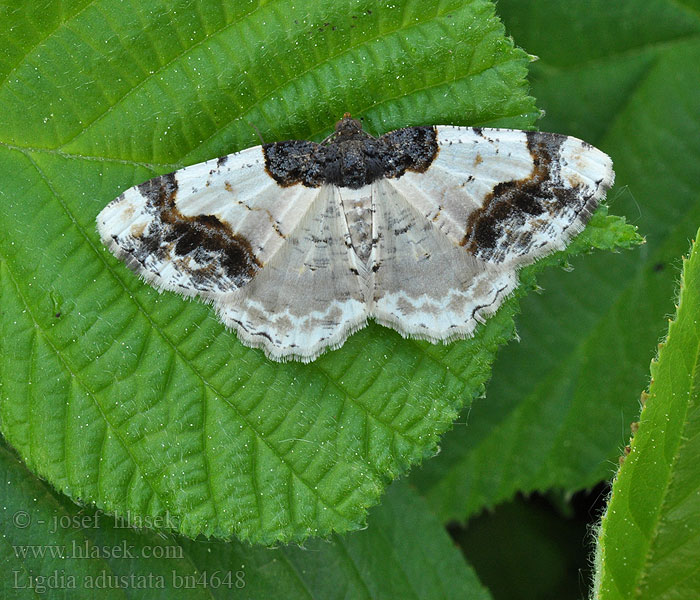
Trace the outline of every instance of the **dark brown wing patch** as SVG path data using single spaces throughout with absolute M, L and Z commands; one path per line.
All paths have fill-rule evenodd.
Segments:
M 146 200 L 146 210 L 153 218 L 141 235 L 132 237 L 133 247 L 126 250 L 144 268 L 153 258 L 162 261 L 169 257 L 175 268 L 188 276 L 197 290 L 225 292 L 241 287 L 251 280 L 262 266 L 254 256 L 250 243 L 242 236 L 233 232 L 228 224 L 223 223 L 214 215 L 185 216 L 178 209 L 175 202 L 178 187 L 175 173 L 171 173 L 150 180 L 138 186 L 138 190 Z
M 318 187 L 324 183 L 355 189 L 365 186 L 381 178 L 398 178 L 408 171 L 425 172 L 438 154 L 437 133 L 435 127 L 411 127 L 397 130 L 374 139 L 353 124 L 358 121 L 352 120 L 353 126 L 346 126 L 345 119 L 339 122 L 334 135 L 327 144 L 321 144 L 305 141 L 287 141 L 263 145 L 266 172 L 281 186 L 285 187 L 301 183 L 308 187 Z
M 548 220 L 570 209 L 577 213 L 585 208 L 594 192 L 586 193 L 578 187 L 572 187 L 562 181 L 560 170 L 560 149 L 567 136 L 552 133 L 526 132 L 528 148 L 533 161 L 533 169 L 530 175 L 522 179 L 508 181 L 497 184 L 484 201 L 483 206 L 469 215 L 465 235 L 461 243 L 469 252 L 484 260 L 502 262 L 506 255 L 527 254 L 532 248 L 532 230 L 539 227 L 544 228 Z M 527 221 L 532 227 L 523 227 Z

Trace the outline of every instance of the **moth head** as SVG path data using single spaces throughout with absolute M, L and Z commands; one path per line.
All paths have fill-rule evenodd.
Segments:
M 335 128 L 336 139 L 339 138 L 344 138 L 346 139 L 360 136 L 364 138 L 367 134 L 362 130 L 362 124 L 360 120 L 352 118 L 350 113 L 344 113 L 343 118 L 336 123 Z

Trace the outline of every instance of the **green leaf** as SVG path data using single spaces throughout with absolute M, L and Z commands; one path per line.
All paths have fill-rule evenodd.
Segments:
M 486 600 L 490 599 L 435 517 L 430 514 L 424 502 L 405 483 L 390 486 L 385 502 L 370 513 L 368 530 L 341 537 L 311 541 L 303 548 L 295 546 L 267 549 L 236 542 L 196 540 L 162 532 L 138 531 L 125 525 L 139 525 L 133 514 L 128 521 L 120 521 L 93 509 L 81 509 L 32 476 L 0 443 L 0 472 L 4 484 L 0 489 L 0 504 L 2 508 L 0 558 L 5 573 L 0 579 L 0 597 L 17 599 L 62 596 L 87 598 L 99 588 L 100 598 L 196 599 L 244 597 L 251 600 L 275 598 L 364 599 L 455 599 Z M 57 577 L 52 589 L 49 577 L 56 572 Z
M 547 115 L 539 125 L 541 129 L 576 135 L 602 148 L 614 159 L 617 185 L 609 195 L 611 211 L 625 215 L 645 237 L 647 243 L 637 251 L 572 259 L 573 274 L 549 269 L 537 278 L 545 293 L 525 298 L 517 323 L 520 343 L 507 345 L 496 360 L 486 399 L 475 403 L 468 412 L 467 426 L 458 426 L 443 439 L 441 455 L 411 477 L 444 520 L 459 519 L 525 491 L 559 488 L 576 491 L 611 476 L 630 424 L 636 417 L 638 392 L 646 380 L 651 351 L 661 334 L 662 317 L 673 310 L 671 302 L 679 257 L 700 221 L 700 94 L 696 93 L 700 72 L 700 17 L 667 0 L 631 0 L 572 3 L 565 0 L 499 1 L 499 11 L 517 42 L 541 59 L 532 65 L 533 92 Z
M 522 274 L 526 284 L 472 340 L 444 346 L 405 340 L 391 330 L 374 325 L 353 336 L 342 348 L 308 365 L 271 363 L 258 351 L 242 347 L 204 304 L 157 292 L 140 281 L 101 246 L 95 231 L 95 214 L 119 192 L 155 174 L 258 143 L 256 127 L 267 141 L 289 137 L 321 139 L 345 110 L 363 118 L 372 133 L 418 123 L 531 126 L 537 113 L 524 80 L 528 55 L 514 48 L 486 0 L 377 3 L 274 0 L 260 3 L 98 1 L 65 8 L 62 3 L 6 5 L 0 47 L 7 47 L 0 82 L 0 321 L 2 346 L 0 369 L 2 431 L 31 468 L 67 494 L 116 513 L 171 517 L 183 534 L 229 535 L 264 543 L 362 527 L 367 507 L 377 502 L 388 481 L 436 451 L 438 439 L 473 396 L 482 392 L 496 348 L 512 336 L 518 297 L 533 286 L 533 268 Z M 634 237 L 621 221 L 601 214 L 575 247 L 629 245 Z M 562 255 L 539 264 L 562 264 Z
M 657 600 L 700 597 L 700 528 L 700 467 L 697 460 L 700 455 L 700 246 L 695 242 L 689 258 L 684 260 L 679 303 L 675 319 L 670 324 L 666 341 L 659 346 L 658 358 L 651 365 L 652 381 L 640 419 L 639 428 L 633 438 L 629 455 L 625 458 L 613 484 L 612 493 L 599 533 L 596 559 L 597 567 L 595 597 L 601 600 L 632 598 Z

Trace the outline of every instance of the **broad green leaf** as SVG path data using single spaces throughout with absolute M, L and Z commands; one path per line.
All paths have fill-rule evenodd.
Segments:
M 545 293 L 525 298 L 517 322 L 520 343 L 508 345 L 497 358 L 486 398 L 475 403 L 456 428 L 443 439 L 441 455 L 411 476 L 444 520 L 459 519 L 511 497 L 517 490 L 581 489 L 611 475 L 637 412 L 638 390 L 645 385 L 652 348 L 661 335 L 662 317 L 674 310 L 671 302 L 680 256 L 700 222 L 700 93 L 700 15 L 679 7 L 679 3 L 663 0 L 628 0 L 573 3 L 563 0 L 499 1 L 499 11 L 516 42 L 541 58 L 532 65 L 533 92 L 547 115 L 539 124 L 540 129 L 576 135 L 604 149 L 614 160 L 617 178 L 609 199 L 612 212 L 626 215 L 648 242 L 636 251 L 571 259 L 573 274 L 549 269 L 537 278 Z
M 377 133 L 403 125 L 434 122 L 529 127 L 537 114 L 524 79 L 529 56 L 507 39 L 490 3 L 484 0 L 377 3 L 274 0 L 260 3 L 98 1 L 67 7 L 59 2 L 3 8 L 10 28 L 0 31 L 0 47 L 7 46 L 0 82 L 0 237 L 1 416 L 3 432 L 29 466 L 65 493 L 112 512 L 171 517 L 182 533 L 230 536 L 267 543 L 362 527 L 367 507 L 377 503 L 387 482 L 436 451 L 439 438 L 474 395 L 482 393 L 496 349 L 511 337 L 518 298 L 534 285 L 532 268 L 523 274 L 525 285 L 472 340 L 444 346 L 406 340 L 389 330 L 375 325 L 353 336 L 342 348 L 308 365 L 270 363 L 260 352 L 243 347 L 204 304 L 153 291 L 102 248 L 95 231 L 95 214 L 122 190 L 152 175 L 258 143 L 256 127 L 267 141 L 288 137 L 321 139 L 345 110 L 364 118 L 369 131 Z M 628 246 L 635 240 L 630 228 L 601 211 L 575 248 Z M 562 255 L 538 264 L 562 264 Z
M 0 552 L 3 575 L 0 579 L 0 596 L 5 599 L 44 598 L 88 598 L 99 591 L 99 598 L 196 599 L 202 598 L 291 599 L 422 599 L 489 600 L 489 596 L 474 576 L 436 518 L 430 514 L 424 502 L 405 483 L 392 485 L 382 506 L 371 511 L 368 530 L 325 540 L 311 540 L 304 548 L 293 546 L 270 549 L 250 546 L 243 543 L 188 539 L 177 535 L 134 530 L 126 524 L 138 525 L 132 514 L 131 521 L 119 521 L 96 510 L 79 508 L 33 476 L 0 444 L 0 471 L 3 483 L 0 493 L 2 542 Z M 52 590 L 50 575 L 58 574 Z
M 615 478 L 609 503 L 599 532 L 596 557 L 597 571 L 594 597 L 605 600 L 634 598 L 656 600 L 700 597 L 700 472 L 698 461 L 700 454 L 700 247 L 696 241 L 688 259 L 684 259 L 679 302 L 675 318 L 670 324 L 666 341 L 659 346 L 659 355 L 651 364 L 651 383 L 637 431 L 632 439 L 631 448 Z

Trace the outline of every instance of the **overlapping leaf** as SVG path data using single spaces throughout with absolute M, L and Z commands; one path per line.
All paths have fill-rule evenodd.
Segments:
M 667 338 L 651 368 L 652 381 L 640 419 L 639 428 L 632 441 L 630 454 L 626 457 L 613 485 L 612 494 L 599 532 L 595 597 L 601 600 L 696 598 L 700 593 L 700 528 L 700 469 L 697 464 L 700 452 L 700 248 L 696 241 L 688 259 L 684 261 L 679 304 L 676 317 L 670 325 Z

